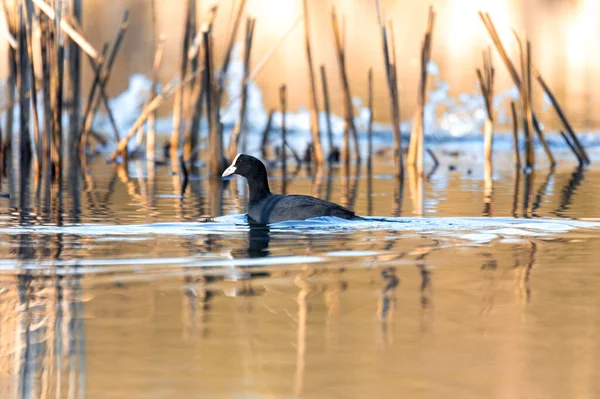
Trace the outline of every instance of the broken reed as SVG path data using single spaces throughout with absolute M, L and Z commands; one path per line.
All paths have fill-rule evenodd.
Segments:
M 431 5 L 429 8 L 427 28 L 421 51 L 421 61 L 420 80 L 418 94 L 417 112 L 413 124 L 410 140 L 407 163 L 411 166 L 416 166 L 418 175 L 423 176 L 424 130 L 424 108 L 426 100 L 427 79 L 428 75 L 427 67 L 431 58 L 431 47 L 435 18 L 435 13 Z
M 483 51 L 483 71 L 477 67 L 476 72 L 484 100 L 486 113 L 486 119 L 484 125 L 484 154 L 485 164 L 491 169 L 493 147 L 493 126 L 494 114 L 493 107 L 494 85 L 494 78 L 495 72 L 492 61 L 491 51 L 488 49 Z
M 393 29 L 393 25 L 391 19 L 389 22 L 389 33 L 392 43 L 390 50 L 388 40 L 388 28 L 385 24 L 380 5 L 379 0 L 377 0 L 376 5 L 379 27 L 381 34 L 382 44 L 384 59 L 384 64 L 386 75 L 386 80 L 388 89 L 390 112 L 390 116 L 392 120 L 392 129 L 394 141 L 394 160 L 396 175 L 400 179 L 403 175 L 403 162 L 401 138 L 400 123 L 400 111 L 397 76 L 397 65 L 396 60 Z
M 318 115 L 318 105 L 314 72 L 313 65 L 312 52 L 310 40 L 310 28 L 309 17 L 308 0 L 303 0 L 303 10 L 305 39 L 305 47 L 310 86 L 309 87 L 311 122 L 310 128 L 311 132 L 314 155 L 315 163 L 319 169 L 323 164 L 324 160 L 323 153 L 320 139 L 320 135 Z
M 349 140 L 351 133 L 354 143 L 354 150 L 357 163 L 360 163 L 360 155 L 357 130 L 354 121 L 354 114 L 346 62 L 343 36 L 343 32 L 340 31 L 338 19 L 335 6 L 332 6 L 331 13 L 332 26 L 336 50 L 336 56 L 338 63 L 339 73 L 343 90 L 344 100 L 344 144 L 342 148 L 342 160 L 347 170 L 349 170 L 350 154 Z

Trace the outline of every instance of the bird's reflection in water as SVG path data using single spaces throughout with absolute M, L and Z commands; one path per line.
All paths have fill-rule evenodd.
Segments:
M 247 253 L 248 258 L 256 258 L 267 257 L 269 254 L 270 230 L 268 226 L 251 221 L 249 224 L 248 242 Z

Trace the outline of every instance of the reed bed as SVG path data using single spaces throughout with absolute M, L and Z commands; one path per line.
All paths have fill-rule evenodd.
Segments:
M 96 153 L 94 143 L 111 148 L 108 160 L 123 163 L 140 156 L 144 157 L 150 174 L 161 160 L 157 154 L 156 111 L 173 96 L 172 127 L 164 162 L 170 162 L 171 170 L 181 178 L 184 195 L 189 171 L 205 164 L 213 188 L 218 189 L 222 170 L 238 151 L 247 151 L 249 87 L 277 51 L 290 40 L 292 32 L 303 22 L 310 116 L 310 144 L 304 159 L 317 184 L 322 175 L 321 169 L 326 159 L 330 167 L 339 161 L 339 150 L 346 178 L 343 182 L 346 201 L 352 203 L 356 191 L 349 184 L 351 158 L 359 166 L 361 161 L 359 135 L 356 125 L 347 58 L 349 44 L 345 38 L 346 22 L 332 5 L 330 17 L 337 74 L 340 80 L 343 106 L 344 135 L 340 143 L 334 137 L 327 67 L 313 53 L 309 0 L 302 0 L 302 14 L 295 17 L 273 47 L 253 63 L 252 56 L 257 20 L 247 13 L 247 0 L 234 0 L 222 60 L 215 57 L 215 23 L 221 2 L 216 2 L 198 19 L 199 0 L 186 0 L 177 76 L 159 91 L 159 72 L 164 51 L 165 35 L 154 31 L 153 48 L 155 53 L 150 71 L 151 88 L 142 110 L 125 135 L 121 134 L 110 105 L 107 86 L 130 27 L 129 12 L 124 12 L 111 43 L 95 48 L 81 27 L 82 0 L 73 0 L 71 8 L 60 7 L 61 2 L 46 2 L 42 0 L 23 0 L 13 2 L 1 1 L 0 39 L 8 43 L 7 57 L 8 69 L 4 127 L 0 126 L 1 172 L 14 167 L 21 174 L 33 173 L 35 182 L 62 182 L 66 159 L 70 167 L 81 162 L 82 175 L 88 180 L 87 157 Z M 376 0 L 377 28 L 380 35 L 393 143 L 392 156 L 401 198 L 405 166 L 409 167 L 409 184 L 416 214 L 423 214 L 423 180 L 434 172 L 439 162 L 431 149 L 425 147 L 424 117 L 436 14 L 433 7 L 429 8 L 426 30 L 421 44 L 417 104 L 406 159 L 403 155 L 398 69 L 402 62 L 397 58 L 394 25 Z M 557 99 L 535 64 L 531 44 L 524 35 L 514 35 L 520 51 L 516 63 L 510 57 L 489 14 L 481 12 L 480 17 L 495 49 L 520 93 L 520 101 L 511 104 L 515 168 L 520 168 L 522 159 L 527 173 L 536 169 L 535 142 L 539 141 L 551 166 L 557 164 L 532 104 L 532 84 L 537 81 L 549 99 L 563 126 L 561 136 L 581 165 L 590 164 L 589 157 Z M 483 129 L 486 198 L 491 197 L 495 111 L 493 104 L 495 72 L 491 48 L 483 53 L 483 64 L 476 72 L 485 105 L 486 118 Z M 228 145 L 224 146 L 223 109 L 237 99 L 225 95 L 233 48 L 237 40 L 243 43 L 243 75 L 241 79 L 240 108 Z M 299 167 L 303 161 L 288 141 L 285 115 L 290 94 L 284 84 L 279 90 L 280 110 L 282 115 L 281 144 L 278 150 L 282 168 L 287 175 L 289 150 Z M 373 69 L 368 70 L 368 109 L 370 114 L 366 130 L 368 175 L 372 173 L 373 151 L 374 85 Z M 112 130 L 112 137 L 104 137 L 94 131 L 94 118 L 103 106 Z M 271 110 L 262 138 L 262 157 L 269 158 L 267 149 L 276 138 L 270 136 L 275 110 Z M 88 67 L 93 71 L 89 92 L 82 96 L 81 70 Z M 424 152 L 434 161 L 432 171 L 424 177 Z M 519 147 L 519 123 L 522 127 L 525 151 L 521 158 Z M 321 135 L 325 136 L 330 152 L 324 157 Z M 319 124 L 319 111 L 325 112 L 324 127 Z M 68 116 L 69 128 L 63 127 L 63 112 Z M 201 132 L 201 121 L 207 121 L 208 132 Z M 14 110 L 21 110 L 18 124 L 14 120 Z M 361 174 L 358 166 L 355 177 Z

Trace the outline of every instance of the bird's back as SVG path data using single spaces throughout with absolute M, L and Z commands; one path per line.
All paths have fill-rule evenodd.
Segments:
M 248 210 L 248 215 L 256 221 L 265 224 L 276 223 L 291 220 L 304 220 L 316 217 L 327 216 L 332 216 L 347 219 L 353 219 L 357 218 L 354 212 L 334 203 L 309 196 L 301 195 L 271 195 L 261 200 L 254 202 L 250 202 Z

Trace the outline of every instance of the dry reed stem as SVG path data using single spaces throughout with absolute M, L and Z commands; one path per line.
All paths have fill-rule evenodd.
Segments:
M 6 1 L 3 1 L 3 5 L 2 10 L 3 8 L 0 24 L 0 35 L 3 35 L 12 49 L 17 50 L 19 45 L 16 37 L 12 33 L 9 26 L 9 20 L 7 8 Z
M 331 13 L 332 25 L 337 59 L 344 96 L 345 120 L 345 132 L 344 145 L 342 151 L 342 157 L 344 160 L 344 164 L 347 168 L 349 164 L 349 133 L 352 133 L 354 141 L 355 154 L 357 162 L 360 162 L 360 154 L 359 149 L 358 136 L 354 121 L 354 116 L 353 107 L 345 59 L 345 53 L 343 47 L 339 26 L 336 10 L 334 6 L 332 6 Z
M 423 176 L 423 155 L 424 149 L 422 146 L 424 142 L 424 108 L 426 100 L 427 78 L 428 77 L 427 68 L 431 55 L 431 44 L 433 31 L 435 20 L 435 13 L 431 5 L 429 8 L 427 28 L 421 51 L 421 60 L 420 81 L 418 93 L 418 103 L 417 112 L 418 116 L 414 120 L 412 129 L 407 162 L 410 165 L 416 165 L 418 175 Z
M 268 118 L 267 123 L 264 130 L 263 131 L 261 143 L 261 153 L 263 160 L 267 160 L 267 145 L 269 138 L 269 134 L 272 124 L 272 122 L 275 111 L 274 109 L 271 109 Z
M 518 138 L 518 121 L 515 104 L 512 100 L 511 102 L 511 108 L 513 124 L 513 128 L 512 132 L 513 138 L 513 161 L 515 168 L 520 169 L 521 165 Z
M 553 93 L 541 75 L 538 69 L 534 67 L 533 69 L 533 73 L 551 102 L 565 128 L 567 131 L 568 135 L 572 141 L 574 151 L 581 163 L 589 164 L 590 160 L 584 148 L 578 139 L 571 125 L 565 115 L 561 107 Z
M 484 99 L 487 117 L 484 124 L 484 174 L 491 178 L 493 146 L 493 127 L 494 115 L 493 107 L 494 85 L 494 70 L 492 62 L 491 53 L 489 50 L 484 50 L 483 55 L 483 72 L 477 67 L 476 72 Z
M 111 155 L 109 160 L 114 161 L 119 154 L 124 154 L 126 150 L 129 140 L 134 136 L 137 131 L 144 123 L 150 114 L 156 110 L 159 106 L 177 90 L 180 86 L 189 84 L 197 74 L 190 74 L 186 79 L 174 85 L 170 83 L 165 86 L 162 92 L 153 99 L 143 111 L 130 129 L 128 134 L 119 142 L 116 150 Z
M 250 58 L 254 31 L 255 27 L 256 19 L 249 17 L 247 17 L 244 45 L 244 72 L 241 83 L 242 89 L 242 94 L 240 112 L 238 121 L 234 129 L 231 133 L 229 148 L 228 147 L 227 156 L 228 160 L 232 160 L 238 151 L 240 137 L 243 136 L 244 141 L 246 140 L 245 136 L 247 136 L 246 115 L 248 96 L 248 81 L 250 62 Z M 242 153 L 245 151 L 244 145 Z
M 110 52 L 105 63 L 101 62 L 97 62 L 91 59 L 89 59 L 96 72 L 83 115 L 83 129 L 81 133 L 81 140 L 87 140 L 87 136 L 91 130 L 94 117 L 100 105 L 100 100 L 102 100 L 107 112 L 113 131 L 116 142 L 120 141 L 120 137 L 118 129 L 108 102 L 108 96 L 106 92 L 106 87 L 111 74 L 113 65 L 125 35 L 129 26 L 129 12 L 127 9 L 123 16 L 114 39 Z M 100 90 L 100 95 L 95 97 L 94 95 L 97 88 Z M 100 59 L 104 59 L 105 51 L 103 50 L 103 57 Z
M 530 45 L 529 40 L 526 40 L 525 45 L 517 33 L 513 32 L 519 47 L 519 51 L 521 64 L 521 80 L 520 91 L 522 107 L 522 111 L 524 116 L 524 128 L 526 147 L 526 170 L 532 170 L 535 166 L 535 153 L 533 145 L 533 128 L 531 99 L 530 95 L 531 83 L 530 85 L 531 69 L 531 62 Z
M 180 85 L 175 94 L 173 113 L 173 127 L 170 142 L 170 148 L 171 162 L 173 169 L 179 163 L 177 159 L 180 151 L 181 141 L 181 124 L 184 95 L 184 87 Z M 192 21 L 193 5 L 194 0 L 186 0 L 186 13 L 184 35 L 182 43 L 182 49 L 180 63 L 180 78 L 186 77 L 189 60 L 187 56 L 190 43 L 190 34 Z
M 280 111 L 282 116 L 281 135 L 281 148 L 280 155 L 281 159 L 282 175 L 282 193 L 285 194 L 286 192 L 287 176 L 287 164 L 286 147 L 287 143 L 286 136 L 286 120 L 287 106 L 286 89 L 286 85 L 284 84 L 279 87 Z
M 33 115 L 34 139 L 32 145 L 34 168 L 37 177 L 41 172 L 41 160 L 42 156 L 41 149 L 42 148 L 38 114 L 37 94 L 36 79 L 34 65 L 34 59 L 32 39 L 32 30 L 31 21 L 32 11 L 29 3 L 25 1 L 26 8 L 25 23 L 25 30 L 27 53 L 29 60 L 29 76 L 31 87 L 31 93 L 35 93 L 31 96 L 31 100 Z
M 325 117 L 326 121 L 327 133 L 329 149 L 328 161 L 331 162 L 334 151 L 335 146 L 333 140 L 333 134 L 331 120 L 330 101 L 328 87 L 327 77 L 326 72 L 325 65 L 320 65 L 320 72 L 322 85 L 324 104 Z
M 515 85 L 519 88 L 521 87 L 521 80 L 515 67 L 507 53 L 507 52 L 498 34 L 494 24 L 489 14 L 487 13 L 479 12 L 480 17 L 490 36 L 494 45 L 496 48 L 511 76 Z M 556 163 L 555 159 L 548 145 L 540 124 L 534 112 L 532 112 L 532 123 L 538 137 L 543 146 L 545 152 L 551 166 L 554 166 Z
M 222 163 L 223 153 L 222 130 L 219 117 L 219 109 L 218 94 L 214 78 L 213 42 L 212 33 L 212 26 L 208 26 L 204 31 L 203 43 L 204 49 L 204 80 L 207 116 L 209 128 L 209 171 L 213 178 L 220 180 L 221 171 L 223 167 Z
M 382 14 L 379 0 L 376 3 L 378 22 L 381 33 L 382 44 L 384 59 L 384 65 L 386 73 L 386 80 L 388 88 L 390 115 L 392 122 L 392 128 L 394 140 L 394 161 L 397 178 L 403 177 L 403 162 L 400 125 L 400 111 L 397 76 L 397 68 L 394 36 L 393 29 L 393 24 L 391 20 L 388 21 L 389 29 L 385 24 Z M 388 42 L 388 28 L 391 41 L 391 50 Z
M 368 101 L 369 116 L 367 132 L 368 148 L 367 162 L 369 173 L 367 174 L 371 174 L 372 159 L 373 147 L 372 143 L 373 123 L 374 116 L 373 109 L 373 70 L 371 66 L 368 71 Z
M 304 27 L 305 35 L 305 47 L 306 55 L 310 86 L 309 87 L 310 109 L 311 119 L 311 134 L 313 143 L 314 157 L 316 166 L 319 168 L 323 165 L 324 159 L 322 147 L 320 139 L 320 135 L 318 115 L 318 108 L 317 93 L 314 73 L 312 52 L 310 38 L 310 24 L 309 17 L 308 0 L 303 0 Z
M 75 28 L 68 22 L 64 19 L 60 18 L 59 25 L 62 30 L 90 57 L 95 60 L 97 60 L 99 56 L 97 52 L 94 48 L 89 42 L 81 33 L 77 32 Z M 42 0 L 31 0 L 38 8 L 52 20 L 56 20 L 57 14 L 51 6 Z
M 162 60 L 164 49 L 165 36 L 161 35 L 158 42 L 153 62 L 152 73 L 152 84 L 148 99 L 148 104 L 154 99 L 158 80 L 158 73 Z M 152 111 L 148 117 L 148 130 L 146 140 L 146 157 L 148 164 L 154 165 L 155 159 L 155 111 Z

